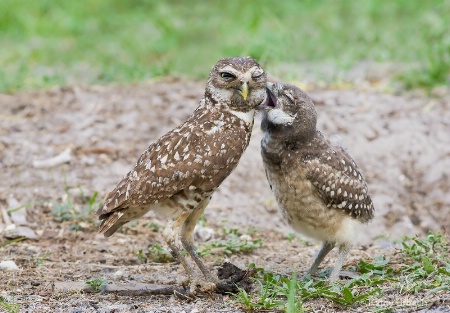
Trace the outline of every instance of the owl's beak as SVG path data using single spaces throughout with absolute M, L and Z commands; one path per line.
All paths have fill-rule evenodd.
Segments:
M 277 107 L 277 99 L 273 91 L 274 85 L 273 83 L 267 82 L 266 87 L 266 98 L 264 102 L 260 104 L 259 109 L 264 109 L 268 110 L 273 109 Z
M 248 84 L 247 82 L 243 82 L 240 88 L 238 89 L 242 96 L 245 101 L 248 95 Z

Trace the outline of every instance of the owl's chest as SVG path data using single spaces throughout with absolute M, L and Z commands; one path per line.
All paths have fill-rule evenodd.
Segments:
M 264 148 L 263 151 L 263 158 L 268 180 L 278 205 L 285 219 L 295 230 L 300 232 L 309 237 L 318 239 L 325 240 L 334 234 L 339 227 L 342 217 L 342 213 L 336 210 L 331 210 L 327 207 L 316 188 L 307 177 L 308 165 L 304 160 L 300 152 L 295 152 L 283 150 L 279 151 L 276 157 L 271 156 L 264 158 Z
M 279 164 L 268 163 L 264 162 L 268 181 L 277 200 L 281 207 L 287 209 L 293 204 L 297 203 L 302 207 L 307 206 L 310 202 L 314 201 L 317 196 L 316 188 L 312 184 L 306 177 L 306 170 L 297 162 L 286 162 L 286 159 L 282 158 Z
M 267 178 L 276 197 L 279 203 L 299 202 L 297 201 L 306 202 L 312 197 L 315 197 L 316 193 L 315 188 L 307 178 L 307 170 L 303 163 L 299 158 L 297 154 L 286 150 L 281 150 L 276 153 L 265 151 L 263 148 L 263 163 L 267 174 Z
M 236 166 L 241 156 L 248 146 L 251 136 L 251 132 L 246 128 L 237 123 L 238 124 L 230 124 L 219 131 L 209 136 L 208 140 L 213 148 L 211 152 L 211 156 L 218 164 L 225 164 L 231 169 Z
M 228 148 L 234 148 L 241 149 L 247 146 L 249 142 L 251 134 L 251 129 L 253 125 L 253 120 L 251 123 L 247 123 L 235 117 L 226 115 L 218 117 L 211 116 L 209 121 L 196 121 L 199 125 L 196 129 L 198 136 L 203 138 L 203 141 L 217 144 L 228 146 Z
M 289 222 L 294 219 L 298 219 L 302 216 L 314 215 L 314 211 L 319 207 L 324 206 L 315 187 L 307 177 L 307 165 L 302 161 L 302 157 L 298 153 L 287 150 L 280 150 L 275 153 L 272 151 L 268 151 L 262 148 L 263 160 L 264 165 L 267 174 L 267 178 L 278 204 L 284 215 Z

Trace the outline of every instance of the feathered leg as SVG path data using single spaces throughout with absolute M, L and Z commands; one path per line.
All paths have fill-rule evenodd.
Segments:
M 187 261 L 181 250 L 181 247 L 177 239 L 179 230 L 181 226 L 185 221 L 189 215 L 188 213 L 183 213 L 175 217 L 170 219 L 163 231 L 162 234 L 169 248 L 171 253 L 181 264 L 187 273 L 189 281 L 195 275 L 191 267 Z
M 344 244 L 339 246 L 339 253 L 338 258 L 334 266 L 334 268 L 329 278 L 329 282 L 334 282 L 338 280 L 340 272 L 342 268 L 344 262 L 351 248 L 351 244 Z
M 321 249 L 318 254 L 311 267 L 308 271 L 307 274 L 313 275 L 317 270 L 319 266 L 328 253 L 335 247 L 335 243 L 333 242 L 324 242 Z
M 187 218 L 182 226 L 180 234 L 182 244 L 186 250 L 192 258 L 207 280 L 214 283 L 218 283 L 218 280 L 212 276 L 210 272 L 199 257 L 196 251 L 196 248 L 193 241 L 193 233 L 197 222 L 209 202 L 210 197 L 208 197 L 199 203 L 199 204 Z

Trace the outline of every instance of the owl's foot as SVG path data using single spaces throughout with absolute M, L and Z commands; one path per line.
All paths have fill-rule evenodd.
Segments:
M 205 278 L 195 277 L 197 278 L 192 279 L 190 283 L 189 292 L 190 295 L 209 294 L 210 294 L 216 291 L 216 283 L 208 280 L 203 279 Z
M 186 289 L 188 288 L 191 282 L 191 278 L 188 277 L 183 280 L 181 282 L 182 287 Z

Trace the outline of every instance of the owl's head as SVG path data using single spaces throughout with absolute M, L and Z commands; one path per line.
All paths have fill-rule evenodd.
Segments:
M 215 105 L 225 105 L 236 111 L 247 112 L 254 109 L 264 101 L 266 97 L 266 90 L 267 76 L 265 72 L 255 60 L 249 57 L 236 57 L 221 59 L 211 70 L 206 88 L 205 96 L 210 97 Z
M 263 131 L 269 132 L 273 135 L 279 135 L 284 137 L 301 138 L 309 138 L 316 132 L 317 116 L 316 111 L 313 103 L 310 97 L 302 90 L 294 85 L 286 84 L 275 84 L 268 82 L 267 89 L 268 96 L 266 100 L 260 107 L 263 113 L 263 117 L 261 126 Z

